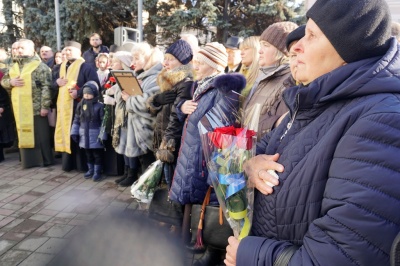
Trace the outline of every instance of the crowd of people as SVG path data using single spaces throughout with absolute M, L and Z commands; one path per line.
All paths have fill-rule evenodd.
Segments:
M 254 213 L 251 234 L 240 241 L 232 236 L 225 251 L 209 245 L 204 254 L 194 265 L 294 265 L 388 265 L 391 245 L 400 228 L 400 192 L 399 143 L 400 101 L 400 24 L 391 21 L 387 3 L 383 0 L 327 1 L 319 0 L 307 11 L 308 24 L 299 26 L 289 21 L 272 23 L 260 36 L 240 37 L 231 35 L 225 43 L 211 42 L 199 48 L 196 36 L 184 34 L 164 51 L 145 42 L 119 47 L 112 45 L 110 49 L 102 44 L 101 36 L 95 32 L 89 37 L 91 48 L 82 54 L 80 42 L 66 41 L 63 50 L 53 54 L 51 47 L 42 46 L 38 54 L 31 40 L 21 39 L 11 45 L 11 54 L 8 58 L 5 49 L 0 49 L 1 70 L 0 107 L 0 163 L 4 158 L 3 149 L 18 143 L 22 168 L 54 165 L 54 156 L 61 157 L 63 171 L 83 171 L 83 177 L 98 182 L 106 175 L 120 176 L 114 181 L 121 187 L 131 186 L 152 162 L 160 159 L 163 163 L 163 180 L 169 191 L 169 199 L 176 202 L 187 212 L 192 204 L 202 204 L 210 185 L 198 124 L 210 113 L 225 125 L 239 124 L 251 118 L 253 106 L 261 106 L 257 137 L 257 155 L 245 163 L 245 171 L 251 184 L 255 185 Z M 118 85 L 112 72 L 117 70 L 131 71 L 140 83 L 142 93 L 133 96 Z M 215 197 L 211 196 L 210 204 L 219 205 Z

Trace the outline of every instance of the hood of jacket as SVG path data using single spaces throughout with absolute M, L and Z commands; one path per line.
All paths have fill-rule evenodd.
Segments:
M 215 87 L 226 92 L 233 91 L 238 93 L 239 95 L 241 91 L 242 91 L 246 84 L 246 80 L 244 76 L 242 74 L 236 73 L 228 73 L 226 74 L 217 76 L 214 80 L 211 87 Z
M 246 84 L 246 80 L 244 76 L 243 75 L 238 73 L 233 72 L 231 73 L 220 74 L 214 77 L 213 79 L 208 86 L 204 88 L 200 88 L 197 81 L 195 85 L 194 86 L 195 90 L 193 96 L 195 101 L 196 101 L 206 92 L 211 89 L 216 88 L 226 94 L 227 93 L 232 91 L 238 94 L 242 93 L 241 92 L 244 88 Z

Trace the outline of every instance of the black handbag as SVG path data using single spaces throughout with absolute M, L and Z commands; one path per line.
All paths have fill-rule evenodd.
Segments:
M 167 188 L 159 188 L 155 190 L 154 195 L 149 207 L 149 217 L 155 220 L 169 224 L 177 226 L 181 226 L 183 219 L 183 206 L 178 203 L 171 201 L 168 196 L 169 192 Z
M 192 205 L 191 216 L 191 221 L 192 243 L 196 243 L 198 249 L 203 249 L 202 244 L 210 245 L 215 248 L 224 249 L 228 246 L 228 237 L 233 236 L 233 232 L 228 222 L 222 212 L 222 209 L 218 206 L 212 206 L 208 205 L 212 188 L 209 186 L 206 196 L 202 205 L 198 204 Z

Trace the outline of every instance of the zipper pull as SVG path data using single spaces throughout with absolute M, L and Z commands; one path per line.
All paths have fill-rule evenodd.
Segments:
M 299 105 L 299 93 L 298 95 L 297 93 L 296 98 L 297 105 L 292 118 L 291 119 L 288 123 L 286 127 L 286 129 L 282 136 L 280 137 L 280 141 L 282 141 L 284 137 L 285 137 L 292 126 L 296 117 L 298 111 Z
M 291 120 L 290 123 L 289 121 L 286 127 L 286 129 L 282 136 L 280 137 L 280 141 L 282 141 L 284 137 L 285 137 L 287 133 L 290 129 L 293 123 Z

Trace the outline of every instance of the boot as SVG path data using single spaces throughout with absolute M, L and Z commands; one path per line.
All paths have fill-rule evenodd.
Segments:
M 4 148 L 0 147 L 0 162 L 4 161 L 5 157 L 4 159 L 4 154 L 3 149 Z
M 209 246 L 207 246 L 206 250 L 202 257 L 197 260 L 193 263 L 193 266 L 214 266 L 223 263 L 223 257 L 222 259 L 223 251 L 224 250 L 214 248 Z
M 137 179 L 137 169 L 128 168 L 128 174 L 126 178 L 118 184 L 121 185 L 119 186 L 126 187 L 131 186 Z
M 93 176 L 94 172 L 94 165 L 90 163 L 87 163 L 88 169 L 88 171 L 84 174 L 84 178 L 87 179 L 91 178 Z
M 129 166 L 125 165 L 124 170 L 124 174 L 119 178 L 115 180 L 115 183 L 119 184 L 119 183 L 125 179 L 127 177 L 128 173 Z
M 101 174 L 102 172 L 102 165 L 94 165 L 94 174 L 92 178 L 93 181 L 97 182 L 101 180 L 102 178 Z

